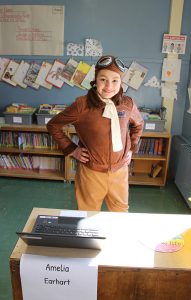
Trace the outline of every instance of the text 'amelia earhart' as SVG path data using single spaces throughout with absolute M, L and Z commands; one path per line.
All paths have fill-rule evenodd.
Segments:
M 51 272 L 64 272 L 69 273 L 70 270 L 68 266 L 62 265 L 63 264 L 56 266 L 57 265 L 53 265 L 47 264 L 45 268 L 46 271 Z M 56 285 L 69 286 L 71 282 L 69 279 L 65 280 L 61 280 L 57 278 L 53 279 L 51 279 L 47 277 L 45 277 L 44 280 L 44 284 L 52 285 Z

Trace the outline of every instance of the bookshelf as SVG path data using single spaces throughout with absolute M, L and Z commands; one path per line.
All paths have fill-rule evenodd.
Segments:
M 59 150 L 57 145 L 53 142 L 45 126 L 33 125 L 1 125 L 0 128 L 1 141 L 0 146 L 0 176 L 24 178 L 38 179 L 61 180 L 66 180 L 65 173 L 66 175 L 65 166 L 65 158 L 62 151 Z
M 62 151 L 58 149 L 57 145 L 51 143 L 42 147 L 40 146 L 42 141 L 45 136 L 49 135 L 45 126 L 35 125 L 6 125 L 0 125 L 1 140 L 2 139 L 0 145 L 0 160 L 1 164 L 3 154 L 7 159 L 7 163 L 11 164 L 10 160 L 13 158 L 13 163 L 17 162 L 17 157 L 21 157 L 22 159 L 21 163 L 26 164 L 21 167 L 14 167 L 11 165 L 5 168 L 0 165 L 0 176 L 25 178 L 70 181 L 74 181 L 75 177 L 76 161 L 69 155 L 65 157 Z M 164 186 L 166 183 L 169 160 L 171 141 L 171 135 L 167 132 L 143 132 L 141 139 L 150 140 L 162 139 L 163 143 L 162 154 L 158 155 L 150 154 L 145 151 L 145 153 L 139 153 L 133 154 L 131 167 L 130 168 L 129 183 L 136 185 L 143 185 Z M 25 137 L 29 137 L 31 144 L 27 144 L 23 147 L 14 144 L 13 142 L 9 140 L 11 135 L 15 143 L 15 138 L 20 132 Z M 64 129 L 66 134 L 75 142 L 77 135 L 73 126 L 69 126 Z M 156 177 L 151 177 L 150 174 L 153 165 L 159 165 L 161 170 Z M 42 165 L 40 168 L 31 168 L 31 158 L 35 161 L 39 158 Z M 7 146 L 3 139 L 8 139 Z M 40 139 L 40 144 L 33 142 Z
M 139 153 L 133 154 L 132 161 L 132 166 L 129 178 L 129 184 L 140 185 L 165 186 L 166 182 L 169 160 L 171 141 L 171 135 L 167 132 L 143 132 L 142 137 L 140 137 L 148 142 L 148 140 L 162 140 L 162 154 L 149 154 L 146 150 L 141 154 Z M 156 177 L 150 177 L 152 166 L 158 166 L 162 167 Z

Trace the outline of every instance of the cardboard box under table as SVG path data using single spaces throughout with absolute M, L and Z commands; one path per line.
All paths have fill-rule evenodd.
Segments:
M 34 113 L 26 113 L 28 114 L 20 113 L 14 113 L 4 112 L 5 119 L 5 123 L 8 124 L 15 124 L 19 125 L 20 124 L 27 125 L 31 125 L 33 123 L 34 117 Z
M 126 213 L 104 212 L 87 212 L 87 216 L 95 222 L 98 222 L 107 228 L 107 236 L 105 248 L 100 251 L 98 250 L 65 248 L 32 246 L 27 246 L 20 238 L 18 241 L 10 257 L 10 265 L 13 293 L 13 300 L 23 300 L 20 275 L 20 261 L 22 254 L 29 254 L 62 257 L 97 258 L 98 264 L 98 275 L 97 300 L 110 300 L 114 299 L 125 300 L 129 299 L 134 300 L 178 300 L 183 299 L 187 300 L 191 299 L 191 215 Z M 180 249 L 171 253 L 156 252 L 152 246 L 152 242 L 162 237 L 168 238 L 181 235 L 185 245 L 177 243 L 176 244 Z M 33 208 L 30 216 L 23 230 L 30 233 L 38 214 L 49 215 L 60 215 L 60 209 Z

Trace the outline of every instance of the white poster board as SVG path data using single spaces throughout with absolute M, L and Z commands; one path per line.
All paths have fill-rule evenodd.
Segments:
M 33 5 L 0 5 L 0 55 L 45 55 L 62 56 L 64 51 L 64 6 Z

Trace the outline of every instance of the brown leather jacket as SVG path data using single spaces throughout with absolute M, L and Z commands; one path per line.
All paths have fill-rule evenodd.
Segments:
M 122 96 L 120 103 L 116 107 L 118 113 L 121 131 L 121 136 L 123 145 L 123 149 L 118 152 L 113 152 L 112 147 L 110 124 L 111 120 L 102 116 L 105 105 L 104 101 L 100 101 L 96 108 L 94 105 L 89 105 L 88 95 L 78 97 L 74 103 L 73 103 L 62 112 L 52 118 L 47 125 L 47 129 L 62 149 L 65 155 L 72 153 L 75 149 L 77 147 L 63 131 L 63 127 L 70 124 L 73 124 L 79 138 L 79 146 L 85 147 L 88 151 L 91 160 L 85 164 L 89 168 L 100 172 L 115 171 L 128 163 L 126 158 L 128 150 L 134 151 L 142 133 L 144 121 L 133 100 L 127 96 Z

